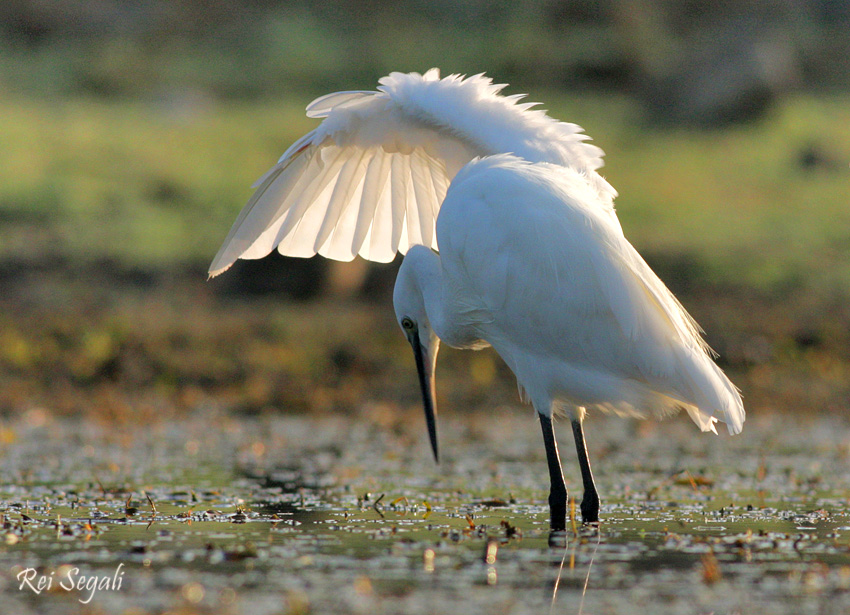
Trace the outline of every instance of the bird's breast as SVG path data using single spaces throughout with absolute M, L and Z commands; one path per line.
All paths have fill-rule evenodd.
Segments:
M 469 350 L 478 350 L 489 347 L 490 343 L 482 338 L 478 332 L 466 327 L 458 327 L 454 328 L 449 328 L 442 332 L 436 331 L 438 336 L 442 342 L 456 349 Z

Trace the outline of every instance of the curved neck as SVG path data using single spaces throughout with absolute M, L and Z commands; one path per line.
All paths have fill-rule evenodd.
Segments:
M 394 297 L 397 302 L 408 302 L 412 300 L 416 305 L 408 308 L 427 319 L 430 330 L 443 342 L 455 348 L 478 349 L 489 345 L 477 329 L 476 324 L 493 320 L 485 310 L 459 310 L 455 295 L 445 280 L 440 256 L 423 246 L 413 246 L 406 256 L 398 275 Z
M 417 290 L 422 299 L 424 309 L 433 331 L 442 339 L 447 332 L 446 327 L 445 303 L 443 294 L 442 271 L 440 257 L 426 246 L 412 246 L 402 264 L 399 274 L 399 278 L 406 277 L 406 281 Z

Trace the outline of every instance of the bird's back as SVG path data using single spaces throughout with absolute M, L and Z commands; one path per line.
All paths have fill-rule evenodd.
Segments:
M 600 201 L 597 193 L 580 172 L 545 164 L 530 164 L 510 156 L 495 156 L 466 166 L 451 185 L 436 226 L 446 284 L 456 308 L 472 315 L 481 337 L 491 343 L 515 371 L 519 382 L 532 399 L 548 397 L 575 406 L 598 408 L 632 414 L 666 414 L 684 407 L 702 429 L 713 429 L 712 415 L 727 423 L 732 432 L 740 431 L 744 415 L 739 393 L 713 362 L 695 324 L 622 234 L 611 205 Z

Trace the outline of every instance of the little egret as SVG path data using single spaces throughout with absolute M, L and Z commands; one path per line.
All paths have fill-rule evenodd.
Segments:
M 262 258 L 276 248 L 284 255 L 308 257 L 317 253 L 341 261 L 358 256 L 378 262 L 389 262 L 398 251 L 407 254 L 396 279 L 393 301 L 398 322 L 414 351 L 432 451 L 438 461 L 434 372 L 440 342 L 466 349 L 494 348 L 516 375 L 521 398 L 534 404 L 542 428 L 550 480 L 549 505 L 553 532 L 566 528 L 567 493 L 552 423 L 555 410 L 570 416 L 583 481 L 582 520 L 598 522 L 599 500 L 591 471 L 582 426 L 588 408 L 630 416 L 663 416 L 684 409 L 703 431 L 714 431 L 717 420 L 725 422 L 730 433 L 740 433 L 745 415 L 739 392 L 715 364 L 696 324 L 624 236 L 613 207 L 614 189 L 597 172 L 604 152 L 589 143 L 579 126 L 554 120 L 517 96 L 501 96 L 501 88 L 483 76 L 441 78 L 435 68 L 422 75 L 394 73 L 380 80 L 378 91 L 340 92 L 321 97 L 307 107 L 307 116 L 325 119 L 284 153 L 278 163 L 255 184 L 257 190 L 237 219 L 209 269 L 212 277 L 224 271 L 238 258 Z

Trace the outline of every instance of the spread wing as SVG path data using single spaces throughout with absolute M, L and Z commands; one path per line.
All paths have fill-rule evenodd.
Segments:
M 383 79 L 377 92 L 339 92 L 317 99 L 306 109 L 309 117 L 324 118 L 320 126 L 294 143 L 283 155 L 277 164 L 255 184 L 256 190 L 234 224 L 209 269 L 213 276 L 225 271 L 237 258 L 262 258 L 276 248 L 284 255 L 309 257 L 317 253 L 336 260 L 350 260 L 357 256 L 384 263 L 416 243 L 436 248 L 435 222 L 449 183 L 464 165 L 475 157 L 510 152 L 532 162 L 545 161 L 572 167 L 588 176 L 603 199 L 611 200 L 615 191 L 595 172 L 602 164 L 602 151 L 589 144 L 578 126 L 556 121 L 515 97 L 499 96 L 501 87 L 480 75 L 465 79 L 454 75 L 441 79 L 434 68 L 424 75 L 394 73 Z

